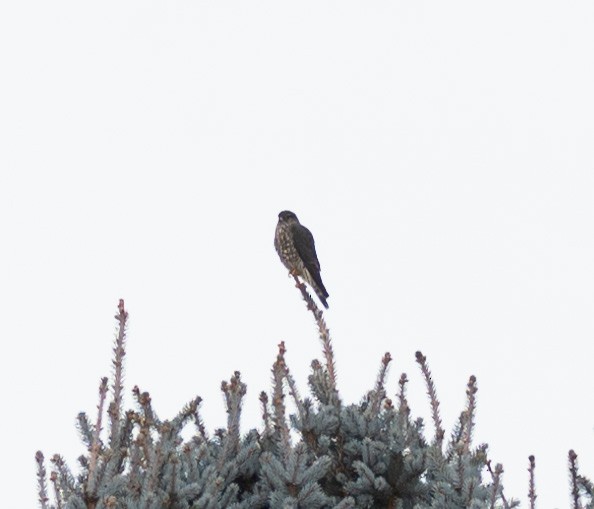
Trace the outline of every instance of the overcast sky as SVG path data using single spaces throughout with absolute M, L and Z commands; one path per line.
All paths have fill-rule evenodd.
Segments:
M 279 210 L 292 209 L 314 234 L 331 307 L 325 315 L 333 337 L 340 393 L 346 402 L 356 402 L 372 387 L 383 353 L 392 352 L 389 392 L 395 394 L 400 372 L 409 373 L 412 414 L 429 418 L 429 404 L 413 353 L 422 349 L 433 372 L 448 433 L 464 406 L 466 381 L 474 373 L 479 384 L 476 442 L 489 442 L 491 460 L 503 463 L 506 494 L 526 501 L 528 455 L 536 455 L 539 508 L 569 507 L 567 451 L 575 447 L 583 474 L 594 476 L 593 336 L 594 332 L 594 4 L 590 1 L 259 1 L 81 2 L 4 2 L 0 7 L 0 182 L 1 431 L 3 503 L 7 507 L 36 507 L 34 452 L 63 453 L 72 465 L 84 449 L 75 430 L 75 416 L 84 409 L 94 417 L 99 379 L 109 373 L 117 300 L 124 297 L 130 316 L 126 378 L 127 396 L 135 384 L 150 392 L 158 415 L 172 418 L 195 394 L 204 397 L 203 416 L 210 431 L 226 422 L 220 382 L 239 369 L 248 388 L 242 429 L 260 426 L 257 394 L 270 388 L 270 370 L 279 341 L 286 341 L 288 364 L 305 394 L 310 361 L 322 355 L 314 324 L 271 244 Z

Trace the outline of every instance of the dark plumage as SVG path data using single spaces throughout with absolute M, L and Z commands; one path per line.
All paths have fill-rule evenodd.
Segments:
M 275 248 L 282 262 L 292 275 L 302 277 L 313 289 L 324 306 L 328 309 L 327 299 L 329 295 L 325 288 L 320 275 L 320 267 L 315 248 L 315 243 L 312 234 L 307 228 L 300 224 L 296 215 L 290 211 L 283 211 L 278 215 L 279 219 L 276 229 L 274 242 Z

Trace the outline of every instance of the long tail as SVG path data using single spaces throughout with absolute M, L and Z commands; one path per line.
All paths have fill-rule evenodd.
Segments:
M 321 302 L 327 310 L 329 307 L 326 298 L 330 296 L 326 293 L 324 294 L 320 292 L 318 288 L 314 288 L 314 289 L 316 292 L 316 294 Z
M 315 292 L 317 296 L 326 309 L 330 308 L 329 307 L 326 299 L 330 296 L 329 295 L 322 281 L 320 273 L 316 271 L 309 272 L 311 271 L 305 269 L 306 275 L 305 279 L 308 282 Z

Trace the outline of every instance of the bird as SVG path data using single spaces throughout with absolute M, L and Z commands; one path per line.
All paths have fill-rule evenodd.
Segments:
M 326 309 L 329 307 L 326 299 L 329 295 L 322 281 L 320 273 L 320 264 L 317 257 L 313 235 L 305 226 L 301 225 L 295 213 L 287 210 L 278 213 L 278 221 L 275 232 L 274 245 L 280 259 L 291 275 L 300 276 L 310 285 Z

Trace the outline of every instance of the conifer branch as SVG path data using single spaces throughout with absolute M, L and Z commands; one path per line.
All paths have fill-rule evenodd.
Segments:
M 537 497 L 535 489 L 535 458 L 533 455 L 529 455 L 529 461 L 530 465 L 528 469 L 529 473 L 529 490 L 528 494 L 530 506 L 530 509 L 535 509 L 536 505 L 536 499 Z
M 445 434 L 442 423 L 439 411 L 439 405 L 440 405 L 430 370 L 427 363 L 426 358 L 420 351 L 416 351 L 416 360 L 420 366 L 425 380 L 432 410 L 432 417 L 435 429 L 435 441 L 438 447 L 441 448 Z
M 153 410 L 151 402 L 152 401 L 149 392 L 141 392 L 138 386 L 134 386 L 133 390 L 132 390 L 134 398 L 136 399 L 137 403 L 142 411 L 143 415 L 143 419 L 141 420 L 141 424 L 148 426 L 154 425 L 157 427 L 161 427 L 161 422 L 156 415 Z
M 38 491 L 40 505 L 42 509 L 49 509 L 48 503 L 49 499 L 47 491 L 46 476 L 46 470 L 44 464 L 44 456 L 41 451 L 37 451 L 35 457 L 37 464 Z
M 168 498 L 174 508 L 175 507 L 175 503 L 177 499 L 177 491 L 176 480 L 178 476 L 178 465 L 179 461 L 176 456 L 172 456 L 171 461 L 171 466 L 172 470 L 169 483 L 168 490 Z
M 201 397 L 197 396 L 183 407 L 182 409 L 178 414 L 171 422 L 173 433 L 178 434 L 181 432 L 189 420 L 193 419 L 195 420 L 200 418 L 198 414 L 198 408 L 202 401 Z
M 130 449 L 130 471 L 129 475 L 130 481 L 129 481 L 131 492 L 138 496 L 141 490 L 141 477 L 143 469 L 143 456 L 142 452 L 144 447 L 144 438 L 145 434 L 143 430 L 140 430 L 136 438 L 132 443 Z
M 468 382 L 466 394 L 467 394 L 467 406 L 465 414 L 465 423 L 463 437 L 464 452 L 468 453 L 470 449 L 472 439 L 472 435 L 474 427 L 474 421 L 476 405 L 476 400 L 475 395 L 478 389 L 476 385 L 476 376 L 471 375 Z
M 283 363 L 284 375 L 286 380 L 289 387 L 290 393 L 295 403 L 299 417 L 302 423 L 305 423 L 306 417 L 306 412 L 295 381 L 291 374 L 284 358 L 284 354 L 286 353 L 284 342 L 281 343 L 283 350 Z
M 221 388 L 225 397 L 228 418 L 227 421 L 227 432 L 225 438 L 225 443 L 223 453 L 219 461 L 219 468 L 222 468 L 223 463 L 229 460 L 237 454 L 240 438 L 240 421 L 242 400 L 246 393 L 247 389 L 246 384 L 242 383 L 239 371 L 235 371 L 229 383 L 222 381 Z
M 323 313 L 318 307 L 313 299 L 307 291 L 305 284 L 300 281 L 298 277 L 294 275 L 296 286 L 300 291 L 304 300 L 307 304 L 307 308 L 311 311 L 318 326 L 320 339 L 322 343 L 324 355 L 326 360 L 326 369 L 327 369 L 332 392 L 337 394 L 336 374 L 335 370 L 334 355 L 330 336 L 330 332 L 323 317 Z
M 202 398 L 198 397 L 194 400 L 195 402 L 195 406 L 193 416 L 195 424 L 200 436 L 203 440 L 207 440 L 208 437 L 206 432 L 206 428 L 203 422 L 202 418 L 200 414 L 200 405 L 202 401 Z
M 465 410 L 461 412 L 458 418 L 458 421 L 452 430 L 450 439 L 446 453 L 446 456 L 449 462 L 456 452 L 457 446 L 461 443 L 464 431 L 465 421 Z
M 100 435 L 102 427 L 102 420 L 107 391 L 108 389 L 108 381 L 107 377 L 102 378 L 99 390 L 100 397 L 98 407 L 98 412 L 96 424 L 93 433 L 93 439 L 90 454 L 88 477 L 88 481 L 87 485 L 86 494 L 93 505 L 96 497 L 96 469 L 101 447 Z
M 571 490 L 571 494 L 573 505 L 573 509 L 581 509 L 579 490 L 578 479 L 578 472 L 577 455 L 573 449 L 568 452 L 569 466 L 570 478 Z
M 329 383 L 327 371 L 324 370 L 319 360 L 315 359 L 311 362 L 312 373 L 308 377 L 308 382 L 312 393 L 317 400 L 323 404 L 330 404 L 332 398 L 329 397 Z
M 150 506 L 149 502 L 155 491 L 155 488 L 157 484 L 159 475 L 164 458 L 163 457 L 163 441 L 157 441 L 154 454 L 147 456 L 147 465 L 148 475 L 146 475 L 144 485 L 142 488 L 143 500 L 146 506 Z
M 185 507 L 244 509 L 251 507 L 332 507 L 336 508 L 422 506 L 449 507 L 452 503 L 469 507 L 514 508 L 519 503 L 512 499 L 508 503 L 503 494 L 501 465 L 491 466 L 486 453 L 486 444 L 471 449 L 476 409 L 476 378 L 471 376 L 467 386 L 467 403 L 447 445 L 446 454 L 442 451 L 444 436 L 435 386 L 425 357 L 417 351 L 417 361 L 421 367 L 431 404 L 436 439 L 430 444 L 425 440 L 422 419 L 412 422 L 406 394 L 408 379 L 404 372 L 399 379 L 398 403 L 387 398 L 385 385 L 391 357 L 389 353 L 384 354 L 374 386 L 361 404 L 343 406 L 337 394 L 333 354 L 328 331 L 321 312 L 301 284 L 305 300 L 317 321 L 326 362 L 313 361 L 309 383 L 313 398 L 302 400 L 295 381 L 286 363 L 285 344 L 281 343 L 272 371 L 272 395 L 260 394 L 264 432 L 250 431 L 244 438 L 240 436 L 241 407 L 247 388 L 236 371 L 230 381 L 221 383 L 227 410 L 227 427 L 215 431 L 213 439 L 208 438 L 199 414 L 200 398 L 195 398 L 171 421 L 160 421 L 153 410 L 149 393 L 134 387 L 133 396 L 140 409 L 123 412 L 123 366 L 127 317 L 122 300 L 118 309 L 119 331 L 115 340 L 112 385 L 102 378 L 96 425 L 92 424 L 84 413 L 79 414 L 78 425 L 88 453 L 80 457 L 81 474 L 74 478 L 59 455 L 52 457 L 54 468 L 48 482 L 42 453 L 36 454 L 40 509 L 84 508 L 89 509 L 128 507 L 169 509 Z M 589 480 L 579 475 L 575 453 L 570 450 L 570 469 L 575 509 L 594 491 Z M 190 419 L 195 420 L 199 433 L 184 443 L 181 433 Z M 530 509 L 535 509 L 534 458 L 530 457 Z M 287 416 L 285 382 L 297 408 L 297 416 Z M 291 444 L 290 423 L 303 434 L 297 444 Z M 108 420 L 110 432 L 106 445 L 102 441 L 102 419 Z M 113 388 L 114 397 L 104 416 L 108 388 Z M 484 481 L 483 469 L 486 465 L 493 482 Z M 51 489 L 55 507 L 50 504 L 48 493 Z
M 268 408 L 268 397 L 265 391 L 262 391 L 260 394 L 259 399 L 261 403 L 262 411 L 262 417 L 264 425 L 264 435 L 269 436 L 271 432 L 270 420 L 270 416 Z
M 460 444 L 456 444 L 457 459 L 457 463 L 456 468 L 458 476 L 458 483 L 457 490 L 462 491 L 464 483 L 466 469 L 465 471 L 465 463 L 464 459 L 465 459 L 464 447 Z
M 371 400 L 368 408 L 367 415 L 373 418 L 379 414 L 381 407 L 381 403 L 386 396 L 385 387 L 385 381 L 390 362 L 392 359 L 390 352 L 386 352 L 382 359 L 375 386 L 371 396 Z
M 77 427 L 80 434 L 82 440 L 90 452 L 93 442 L 93 432 L 87 416 L 84 412 L 80 412 L 77 416 Z
M 139 457 L 149 465 L 154 459 L 154 451 L 155 449 L 153 440 L 151 434 L 151 425 L 158 429 L 161 428 L 156 426 L 145 418 L 141 416 L 139 419 L 139 429 L 136 441 L 137 447 L 140 447 Z M 140 468 L 144 467 L 141 463 Z
M 73 475 L 60 454 L 55 454 L 50 460 L 56 469 L 57 475 L 57 481 L 62 497 L 66 500 L 75 492 L 75 483 Z
M 118 306 L 118 313 L 114 316 L 118 323 L 118 331 L 115 340 L 115 345 L 113 349 L 114 355 L 113 363 L 114 373 L 112 389 L 113 393 L 113 399 L 110 403 L 108 410 L 110 421 L 110 445 L 113 451 L 119 449 L 119 443 L 120 424 L 123 413 L 122 393 L 123 389 L 123 361 L 125 354 L 125 344 L 128 313 L 125 309 L 124 304 L 124 300 L 120 298 Z
M 472 500 L 474 497 L 476 485 L 476 479 L 472 479 L 468 482 L 467 487 L 466 507 L 471 507 L 472 503 Z
M 494 473 L 490 466 L 490 460 L 487 464 L 490 472 L 492 476 L 493 480 L 491 495 L 491 509 L 495 509 L 495 505 L 498 494 L 500 484 L 501 476 L 503 469 L 500 463 L 496 464 Z
M 398 397 L 399 403 L 398 412 L 400 416 L 404 418 L 408 421 L 410 413 L 410 408 L 406 396 L 406 385 L 409 381 L 407 377 L 406 373 L 402 373 L 399 382 L 399 390 Z
M 345 497 L 339 504 L 334 507 L 334 509 L 352 509 L 356 507 L 356 505 L 355 500 L 351 497 Z
M 588 507 L 591 509 L 594 507 L 594 486 L 590 480 L 582 475 L 578 475 L 578 481 L 580 488 L 590 499 Z
M 503 468 L 501 464 L 497 464 L 494 472 L 492 468 L 490 459 L 485 462 L 492 479 L 494 491 L 492 491 L 492 496 L 498 490 L 503 472 Z M 508 502 L 502 490 L 501 489 L 499 494 L 503 503 L 504 509 L 509 509 L 513 506 L 508 503 Z
M 63 504 L 61 492 L 58 483 L 58 472 L 52 471 L 50 475 L 50 480 L 52 484 L 54 493 L 54 497 L 56 501 L 56 505 L 57 509 L 63 509 Z
M 272 404 L 274 412 L 274 416 L 273 421 L 275 426 L 275 430 L 280 436 L 280 441 L 282 449 L 286 455 L 285 460 L 288 460 L 288 455 L 291 449 L 289 429 L 286 420 L 286 409 L 284 401 L 284 392 L 283 388 L 284 372 L 284 355 L 285 349 L 284 342 L 279 343 L 279 351 L 277 359 L 273 365 L 272 371 L 273 377 L 273 395 Z

